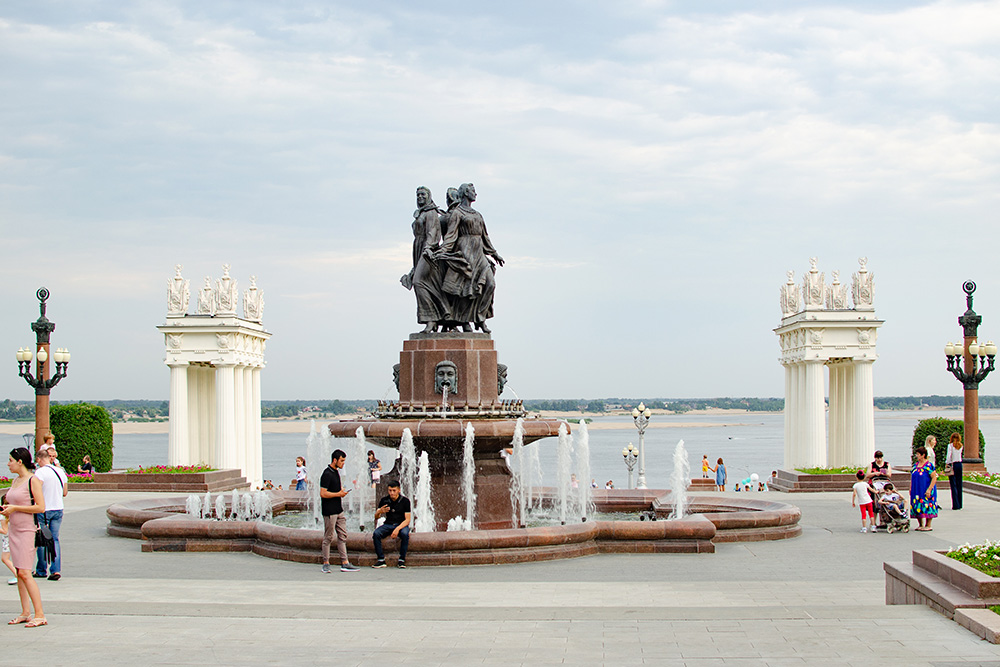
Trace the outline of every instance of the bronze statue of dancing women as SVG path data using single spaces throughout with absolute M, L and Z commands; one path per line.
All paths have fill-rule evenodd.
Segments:
M 496 266 L 503 266 L 504 261 L 492 245 L 482 215 L 471 206 L 477 195 L 474 186 L 469 182 L 457 188 L 448 188 L 448 211 L 443 212 L 435 206 L 427 187 L 417 188 L 417 209 L 414 213 L 413 269 L 401 278 L 401 284 L 415 292 L 418 322 L 425 325 L 423 332 L 454 331 L 460 326 L 464 332 L 473 332 L 473 325 L 484 333 L 491 333 L 485 321 L 493 316 Z
M 445 230 L 439 256 L 444 265 L 443 290 L 450 298 L 452 321 L 461 325 L 464 332 L 472 331 L 470 323 L 485 333 L 491 333 L 485 321 L 493 316 L 496 266 L 503 266 L 504 261 L 493 246 L 488 234 L 482 215 L 471 206 L 476 199 L 476 192 L 473 184 L 467 182 L 458 188 L 458 205 L 446 214 L 441 225 Z
M 438 326 L 452 320 L 449 301 L 442 288 L 442 279 L 443 271 L 436 257 L 442 236 L 440 222 L 442 212 L 434 203 L 429 189 L 421 185 L 416 192 L 417 210 L 413 213 L 414 220 L 412 226 L 414 237 L 412 252 L 413 266 L 409 274 L 402 276 L 401 283 L 406 287 L 413 290 L 417 301 L 417 321 L 425 326 L 423 333 L 433 333 Z

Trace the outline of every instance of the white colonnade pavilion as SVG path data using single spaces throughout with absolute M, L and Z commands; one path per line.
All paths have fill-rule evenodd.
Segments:
M 218 469 L 239 469 L 253 486 L 262 486 L 261 381 L 266 342 L 271 335 L 262 326 L 263 296 L 253 276 L 244 294 L 242 317 L 237 316 L 237 281 L 229 276 L 229 265 L 224 265 L 222 277 L 213 284 L 209 276 L 198 294 L 196 313 L 189 314 L 190 287 L 178 264 L 174 277 L 168 281 L 168 310 L 166 323 L 156 328 L 164 334 L 166 349 L 165 363 L 170 369 L 170 393 L 168 459 L 169 465 L 191 465 L 202 463 Z
M 862 466 L 870 460 L 875 449 L 873 388 L 873 365 L 876 359 L 877 330 L 884 322 L 876 318 L 873 303 L 873 274 L 867 271 L 867 258 L 859 259 L 859 270 L 853 274 L 850 295 L 852 304 L 848 304 L 848 286 L 840 284 L 838 271 L 834 271 L 832 285 L 824 283 L 824 274 L 818 271 L 816 258 L 810 258 L 810 271 L 805 275 L 801 288 L 794 282 L 794 271 L 787 272 L 788 280 L 780 289 L 781 325 L 775 329 L 781 348 L 781 362 L 785 369 L 784 469 Z M 829 438 L 827 430 L 825 368 L 829 370 Z

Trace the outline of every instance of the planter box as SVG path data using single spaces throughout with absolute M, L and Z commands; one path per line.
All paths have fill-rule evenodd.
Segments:
M 215 493 L 235 489 L 247 489 L 250 485 L 239 469 L 226 469 L 199 473 L 131 473 L 121 472 L 95 473 L 93 483 L 69 483 L 70 491 L 154 491 L 200 493 L 209 492 Z
M 1000 488 L 990 485 L 963 480 L 963 493 L 967 493 L 973 495 L 987 498 L 996 501 L 1000 501 Z
M 986 607 L 1000 604 L 1000 578 L 989 576 L 969 566 L 948 557 L 942 552 L 930 550 L 912 551 L 912 563 L 883 563 L 886 579 L 886 604 L 922 604 L 952 619 L 993 643 L 1000 637 L 1000 616 L 990 611 Z
M 809 474 L 794 470 L 790 471 L 782 469 L 778 471 L 777 482 L 769 487 L 774 490 L 792 493 L 801 492 L 834 492 L 839 491 L 850 492 L 853 486 L 858 480 L 854 474 Z M 904 468 L 893 468 L 890 480 L 899 493 L 910 490 L 910 470 L 908 466 Z

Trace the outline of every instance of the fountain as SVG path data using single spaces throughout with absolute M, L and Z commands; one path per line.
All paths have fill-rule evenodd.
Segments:
M 562 422 L 559 427 L 558 434 L 557 457 L 557 471 L 556 484 L 558 500 L 558 507 L 560 524 L 565 525 L 566 523 L 570 498 L 570 486 L 571 468 L 572 442 L 566 422 Z
M 415 513 L 414 532 L 428 533 L 436 530 L 434 507 L 432 501 L 430 465 L 427 452 L 422 452 L 420 456 L 416 478 Z
M 590 462 L 589 434 L 585 420 L 581 418 L 577 432 L 578 440 L 575 449 L 577 456 L 577 473 L 579 497 L 578 501 L 579 507 L 579 515 L 582 522 L 586 522 L 588 517 L 592 511 L 592 490 L 590 484 L 591 473 Z
M 399 480 L 401 487 L 401 492 L 405 497 L 413 499 L 416 491 L 417 460 L 415 448 L 412 435 L 409 429 L 404 429 L 400 442 L 398 462 L 399 460 Z
M 370 416 L 336 422 L 310 432 L 307 447 L 308 492 L 232 493 L 227 521 L 208 520 L 209 498 L 147 498 L 109 506 L 109 534 L 142 539 L 142 551 L 249 551 L 273 558 L 314 563 L 320 560 L 318 481 L 335 445 L 349 453 L 341 479 L 345 488 L 353 488 L 346 503 L 359 531 L 348 532 L 348 547 L 353 561 L 363 565 L 375 562 L 370 527 L 372 493 L 384 494 L 388 475 L 373 492 L 367 465 L 368 442 L 399 449 L 398 472 L 403 489 L 412 496 L 415 517 L 407 564 L 440 565 L 514 563 L 606 553 L 712 553 L 717 542 L 783 539 L 800 534 L 798 508 L 767 500 L 707 496 L 689 500 L 686 489 L 687 455 L 680 442 L 674 455 L 673 493 L 643 489 L 591 492 L 587 425 L 581 422 L 575 447 L 568 424 L 559 420 L 528 418 L 520 399 L 501 399 L 507 379 L 507 367 L 499 362 L 487 321 L 492 316 L 496 269 L 504 263 L 488 238 L 483 217 L 471 207 L 477 193 L 470 183 L 449 194 L 449 211 L 436 209 L 425 187 L 418 190 L 418 209 L 414 215 L 414 268 L 400 282 L 417 295 L 418 321 L 426 327 L 404 340 L 393 373 L 399 400 L 380 401 Z M 557 436 L 557 488 L 542 488 L 537 441 Z M 307 513 L 306 529 L 259 520 L 287 512 Z M 671 521 L 608 520 L 590 513 L 597 512 L 675 518 Z M 531 511 L 540 510 L 563 525 L 524 526 Z M 216 519 L 226 516 L 222 495 L 216 500 Z M 576 456 L 577 489 L 572 489 L 574 451 Z M 501 451 L 514 447 L 509 466 Z
M 690 483 L 690 464 L 683 440 L 679 440 L 675 448 L 673 456 L 673 468 L 670 479 L 671 498 L 673 502 L 673 509 L 669 517 L 673 520 L 683 518 L 688 504 L 688 487 Z
M 197 495 L 192 494 L 187 497 L 186 506 L 186 514 L 196 518 L 201 518 L 201 502 Z

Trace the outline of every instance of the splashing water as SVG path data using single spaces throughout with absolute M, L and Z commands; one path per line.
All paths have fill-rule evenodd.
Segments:
M 512 453 L 508 460 L 512 475 L 511 492 L 512 514 L 512 521 L 515 526 L 525 526 L 527 518 L 527 498 L 529 482 L 526 478 L 525 464 L 528 459 L 527 454 L 524 450 L 523 437 L 524 431 L 523 418 L 518 418 L 516 422 L 512 442 Z
M 273 506 L 269 495 L 264 490 L 257 490 L 253 495 L 253 502 L 252 515 L 256 520 L 271 521 L 273 514 Z
M 567 519 L 571 470 L 572 443 L 566 422 L 562 422 L 559 427 L 558 434 L 557 457 L 557 493 L 560 523 L 564 525 Z
M 525 461 L 525 477 L 527 481 L 527 503 L 529 508 L 537 508 L 541 506 L 541 496 L 542 476 L 540 458 L 540 447 L 538 443 L 527 444 L 527 457 Z
M 673 456 L 673 468 L 670 478 L 670 486 L 674 507 L 668 519 L 678 519 L 684 516 L 688 503 L 688 487 L 690 483 L 690 464 L 683 440 L 679 440 L 675 448 Z
M 239 493 L 237 489 L 233 489 L 231 494 L 230 511 L 230 520 L 236 520 L 238 517 L 238 512 L 240 504 Z
M 200 498 L 194 494 L 190 494 L 186 500 L 186 514 L 195 518 L 201 518 L 201 514 L 202 506 Z
M 333 441 L 328 429 L 317 430 L 315 421 L 313 421 L 306 442 L 307 503 L 308 510 L 311 512 L 314 526 L 319 527 L 323 525 L 320 491 L 320 480 L 325 468 L 329 465 L 333 448 Z
M 470 527 L 474 524 L 476 497 L 474 486 L 475 480 L 474 441 L 475 431 L 471 423 L 467 423 L 465 439 L 463 445 L 462 491 L 462 495 L 466 505 L 465 521 Z
M 416 532 L 433 532 L 436 526 L 433 506 L 431 498 L 431 477 L 429 467 L 429 454 L 425 451 L 420 454 L 418 465 L 415 497 L 416 505 L 416 517 L 414 527 Z
M 458 516 L 448 520 L 447 529 L 448 532 L 461 531 L 469 531 L 473 529 L 470 521 L 465 519 L 461 516 Z
M 406 428 L 403 432 L 400 443 L 399 450 L 399 480 L 401 487 L 401 494 L 408 498 L 414 498 L 416 489 L 416 480 L 417 466 L 416 453 L 412 435 L 410 429 Z
M 201 518 L 210 518 L 212 513 L 212 509 L 211 494 L 208 492 L 206 492 L 203 499 L 201 513 Z
M 592 512 L 591 489 L 590 483 L 591 473 L 589 442 L 589 433 L 585 420 L 581 419 L 576 433 L 577 437 L 576 448 L 576 469 L 578 481 L 579 503 L 578 507 L 581 520 L 585 523 Z
M 353 514 L 357 517 L 360 532 L 365 532 L 366 519 L 370 518 L 369 505 L 374 503 L 368 499 L 374 493 L 369 480 L 369 467 L 367 461 L 367 444 L 363 429 L 360 425 L 356 431 L 352 449 L 352 454 L 348 456 L 347 465 L 348 471 L 348 482 L 353 490 L 348 496 Z
M 224 495 L 221 493 L 216 497 L 215 506 L 215 518 L 218 520 L 225 520 L 226 507 Z

